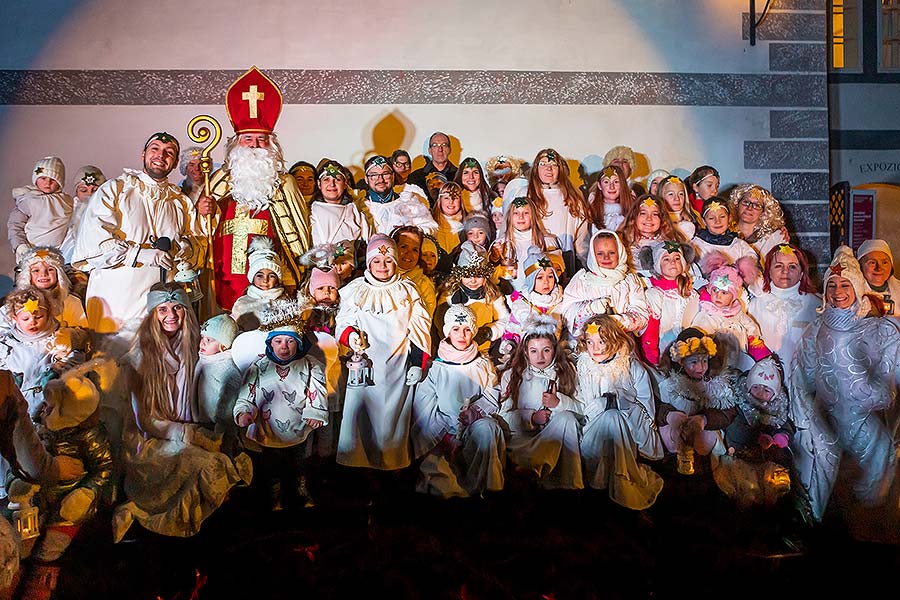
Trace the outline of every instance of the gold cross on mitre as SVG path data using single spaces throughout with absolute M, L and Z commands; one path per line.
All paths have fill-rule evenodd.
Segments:
M 269 222 L 265 219 L 255 219 L 250 216 L 246 208 L 236 204 L 234 218 L 224 222 L 222 226 L 222 235 L 233 235 L 231 250 L 231 274 L 246 274 L 247 250 L 248 239 L 249 235 L 268 235 Z
M 250 118 L 258 118 L 258 102 L 265 99 L 265 92 L 259 92 L 257 85 L 251 85 L 248 90 L 242 94 L 242 99 L 249 103 L 249 114 Z

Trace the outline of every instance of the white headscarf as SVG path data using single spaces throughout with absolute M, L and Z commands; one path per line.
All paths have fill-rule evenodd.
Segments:
M 606 229 L 598 230 L 591 238 L 587 260 L 587 270 L 585 274 L 588 280 L 600 285 L 614 285 L 624 279 L 627 275 L 629 271 L 628 262 L 628 254 L 625 249 L 624 246 L 616 232 Z M 594 247 L 594 243 L 597 238 L 604 234 L 610 234 L 615 241 L 617 248 L 619 261 L 618 265 L 612 269 L 603 268 L 598 264 Z

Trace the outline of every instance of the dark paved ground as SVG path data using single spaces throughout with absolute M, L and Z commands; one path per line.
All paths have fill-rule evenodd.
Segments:
M 65 555 L 56 596 L 59 600 L 92 599 L 333 598 L 528 599 L 682 597 L 690 593 L 716 594 L 716 598 L 754 597 L 762 600 L 815 593 L 830 596 L 852 584 L 854 597 L 887 584 L 896 591 L 900 557 L 895 546 L 855 542 L 848 537 L 839 521 L 832 519 L 812 531 L 797 524 L 787 503 L 777 509 L 740 511 L 716 489 L 709 476 L 679 477 L 668 463 L 657 468 L 667 482 L 655 507 L 640 514 L 613 505 L 604 492 L 540 492 L 518 478 L 509 479 L 507 491 L 488 498 L 446 501 L 423 497 L 412 492 L 414 473 L 377 478 L 377 486 L 360 471 L 328 466 L 311 479 L 317 507 L 271 513 L 254 488 L 235 489 L 230 501 L 206 521 L 200 534 L 190 539 L 164 538 L 134 525 L 126 540 L 113 546 L 106 516 L 82 532 Z M 799 552 L 783 540 L 786 535 L 799 547 Z

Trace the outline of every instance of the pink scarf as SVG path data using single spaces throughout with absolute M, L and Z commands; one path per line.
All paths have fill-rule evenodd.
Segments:
M 452 345 L 447 338 L 440 341 L 437 354 L 443 362 L 459 364 L 466 364 L 475 359 L 478 355 L 478 345 L 473 342 L 465 350 L 459 350 Z

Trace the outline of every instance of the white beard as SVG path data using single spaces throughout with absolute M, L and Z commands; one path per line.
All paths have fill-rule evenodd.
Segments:
M 269 202 L 274 195 L 280 181 L 273 148 L 251 148 L 239 146 L 232 149 L 228 157 L 228 165 L 231 181 L 231 195 L 237 203 L 248 206 L 254 211 L 264 210 L 268 208 Z

